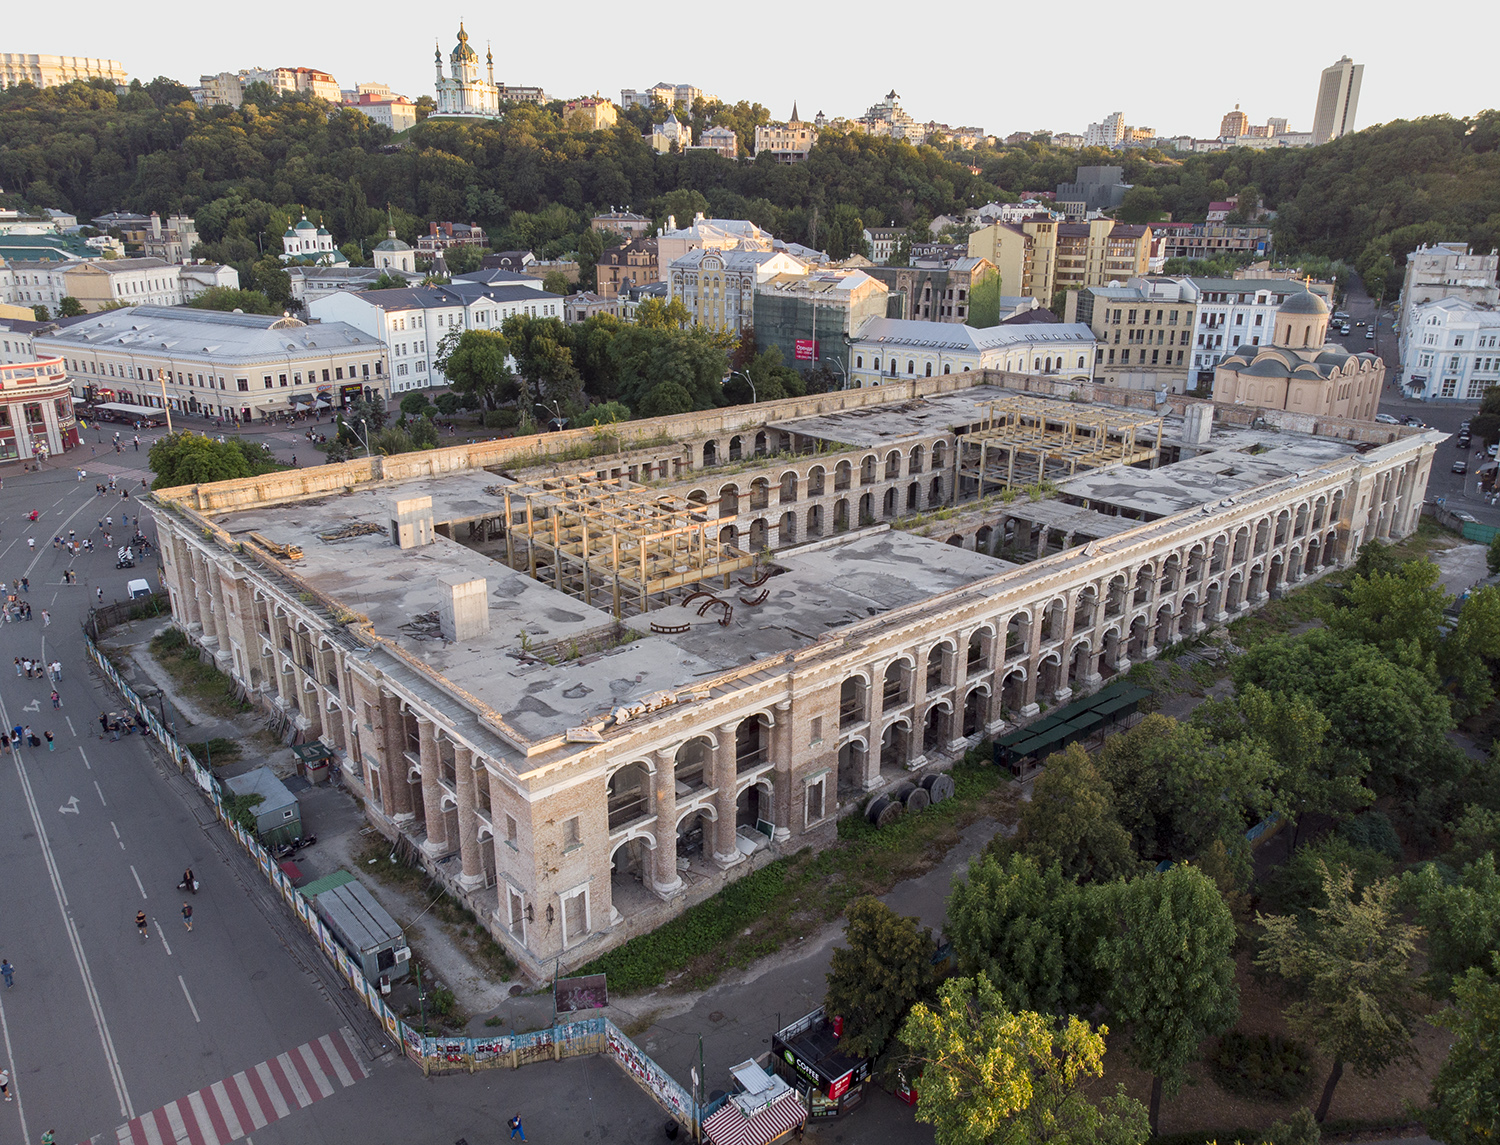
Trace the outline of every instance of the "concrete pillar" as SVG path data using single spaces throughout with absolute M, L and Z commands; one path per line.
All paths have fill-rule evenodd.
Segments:
M 793 811 L 792 770 L 794 742 L 790 701 L 779 701 L 774 706 L 776 721 L 771 730 L 771 751 L 774 764 L 773 787 L 774 842 L 783 842 L 790 838 Z
M 653 777 L 653 805 L 656 817 L 655 831 L 656 845 L 653 851 L 650 889 L 661 898 L 668 899 L 681 890 L 683 884 L 676 867 L 676 837 L 675 750 L 657 750 L 656 755 L 656 771 Z
M 471 749 L 455 743 L 455 787 L 462 872 L 459 881 L 461 887 L 469 891 L 484 884 L 483 866 L 478 837 L 479 821 L 476 806 L 475 783 L 474 754 Z
M 221 670 L 232 671 L 232 643 L 229 623 L 228 602 L 229 590 L 226 589 L 218 568 L 213 562 L 209 562 L 208 572 L 209 578 L 209 591 L 214 603 L 213 614 L 215 634 L 218 646 L 215 656 L 217 665 Z
M 405 728 L 398 698 L 382 691 L 375 712 L 375 732 L 381 766 L 384 809 L 399 828 L 407 829 L 415 818 L 408 774 L 409 764 L 405 757 Z
M 430 857 L 436 858 L 449 852 L 450 848 L 447 838 L 441 803 L 443 792 L 439 777 L 440 769 L 440 758 L 435 725 L 430 721 L 418 716 L 420 770 L 427 839 L 423 842 L 423 851 Z
M 736 826 L 736 793 L 737 767 L 735 725 L 727 722 L 714 730 L 718 741 L 713 758 L 713 784 L 716 790 L 714 799 L 716 814 L 713 833 L 713 860 L 722 870 L 734 865 L 744 858 L 735 844 Z
M 212 605 L 211 589 L 209 584 L 210 568 L 206 559 L 194 551 L 192 566 L 194 592 L 197 602 L 200 641 L 205 648 L 212 649 L 217 648 L 217 634 L 213 624 L 211 611 Z

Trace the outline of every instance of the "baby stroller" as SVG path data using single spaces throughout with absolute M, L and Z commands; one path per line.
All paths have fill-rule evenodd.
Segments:
M 116 569 L 131 568 L 135 567 L 134 555 L 133 551 L 128 546 L 118 549 Z

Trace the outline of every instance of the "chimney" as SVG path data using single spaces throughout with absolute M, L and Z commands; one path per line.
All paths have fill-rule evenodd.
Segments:
M 487 579 L 473 578 L 461 573 L 443 575 L 438 578 L 442 591 L 440 610 L 440 628 L 445 641 L 458 641 L 468 640 L 488 633 L 490 629 L 487 595 Z
M 429 232 L 431 236 L 436 236 L 438 233 L 438 225 L 435 221 L 429 222 Z
M 1194 445 L 1206 445 L 1211 436 L 1214 406 L 1210 403 L 1189 405 L 1185 411 L 1185 421 L 1182 435 L 1184 442 Z
M 161 235 L 161 222 L 158 212 L 152 211 L 150 217 L 150 228 L 153 239 L 160 239 Z
M 442 224 L 445 236 L 452 239 L 453 231 L 453 226 L 451 222 L 445 222 Z
M 391 534 L 397 546 L 404 550 L 432 544 L 434 537 L 432 502 L 430 495 L 392 500 Z

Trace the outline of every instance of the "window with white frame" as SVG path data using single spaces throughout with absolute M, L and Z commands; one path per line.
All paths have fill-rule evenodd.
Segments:
M 807 782 L 805 790 L 805 818 L 804 827 L 809 826 L 825 817 L 826 811 L 825 803 L 827 771 Z
M 524 899 L 521 893 L 507 884 L 508 918 L 509 929 L 512 935 L 525 942 L 525 912 Z
M 590 914 L 588 896 L 588 886 L 584 885 L 561 895 L 563 935 L 563 946 L 566 948 L 584 939 L 590 931 Z

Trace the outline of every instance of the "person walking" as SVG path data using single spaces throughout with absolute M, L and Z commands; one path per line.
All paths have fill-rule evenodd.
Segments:
M 103 598 L 102 586 L 96 588 L 96 599 L 98 604 L 102 606 Z
M 35 552 L 35 537 L 27 537 L 28 551 Z
M 45 627 L 50 625 L 50 614 L 47 609 L 43 609 L 41 613 L 43 621 Z
M 40 1145 L 56 1145 L 55 1131 L 50 1129 L 42 1135 Z
M 192 907 L 188 902 L 183 902 L 181 911 L 187 932 L 192 932 L 193 928 L 193 911 Z
M 60 683 L 62 675 L 62 667 L 59 661 L 55 660 L 51 666 L 52 679 L 56 683 Z
M 147 916 L 143 910 L 138 910 L 135 921 L 143 940 L 149 938 Z
M 520 1139 L 525 1143 L 526 1139 L 521 1118 L 519 1113 L 510 1119 L 507 1123 L 511 1131 L 510 1135 L 510 1139 L 514 1139 L 519 1135 Z
M 55 743 L 53 733 L 49 730 L 44 731 L 44 736 L 49 753 L 55 749 Z
M 60 694 L 54 689 L 51 693 L 50 697 L 54 710 L 60 709 Z
M 20 578 L 20 584 L 23 592 L 29 593 L 29 578 L 25 576 Z
M 6 988 L 13 988 L 13 981 L 14 967 L 9 962 L 7 958 L 0 961 L 0 977 L 3 977 Z
M 15 667 L 18 678 L 22 676 L 23 670 L 21 662 L 21 659 L 18 655 L 14 660 Z
M 12 1096 L 9 1090 L 9 1071 L 0 1067 L 0 1094 L 4 1094 L 4 1100 L 8 1102 L 12 1101 Z

